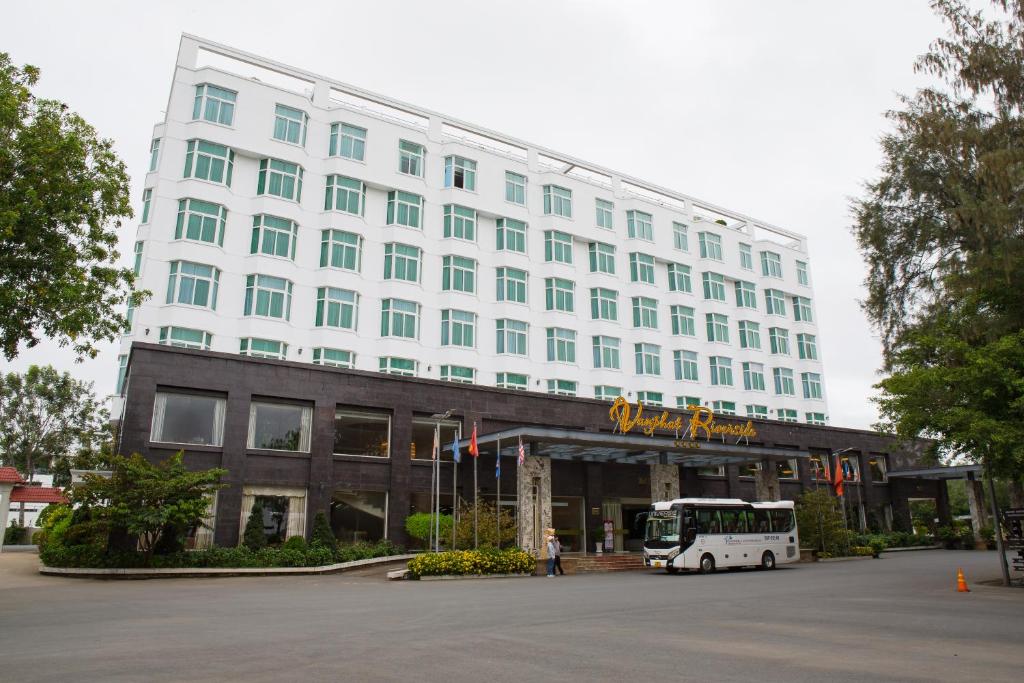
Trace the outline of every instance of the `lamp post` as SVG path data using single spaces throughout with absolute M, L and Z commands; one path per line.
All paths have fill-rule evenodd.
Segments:
M 444 412 L 431 415 L 431 419 L 435 420 L 435 429 L 434 442 L 436 449 L 433 454 L 431 491 L 433 520 L 431 527 L 432 548 L 436 553 L 439 549 L 440 541 L 439 537 L 440 531 L 440 525 L 439 521 L 440 511 L 440 466 L 441 452 L 440 427 L 442 422 L 450 417 L 454 410 L 450 409 Z

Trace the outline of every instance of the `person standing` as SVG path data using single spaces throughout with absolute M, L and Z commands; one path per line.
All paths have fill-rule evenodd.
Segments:
M 565 575 L 564 569 L 562 568 L 561 559 L 562 545 L 559 537 L 554 536 L 555 554 L 554 567 L 560 575 Z
M 547 577 L 555 577 L 554 569 L 557 556 L 556 553 L 557 552 L 556 539 L 554 535 L 549 535 L 547 538 L 547 552 L 548 556 L 547 561 Z

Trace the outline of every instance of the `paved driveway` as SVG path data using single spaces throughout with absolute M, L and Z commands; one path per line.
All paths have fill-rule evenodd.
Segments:
M 780 680 L 1019 681 L 1024 679 L 1024 590 L 978 585 L 979 580 L 999 578 L 993 552 L 926 551 L 886 555 L 880 560 L 788 566 L 773 572 L 746 571 L 705 576 L 638 572 L 568 577 L 438 582 L 384 582 L 377 573 L 283 578 L 180 579 L 120 582 L 41 577 L 34 573 L 36 557 L 18 554 L 0 555 L 0 680 L 21 681 L 283 681 L 551 681 Z M 968 594 L 955 593 L 955 570 L 962 565 L 973 590 Z

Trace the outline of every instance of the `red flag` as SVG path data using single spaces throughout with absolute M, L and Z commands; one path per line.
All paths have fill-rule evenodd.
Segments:
M 479 450 L 477 440 L 477 425 L 474 420 L 473 427 L 473 431 L 471 437 L 470 443 L 468 449 L 469 453 L 474 457 L 479 457 Z
M 844 495 L 843 479 L 844 481 L 841 456 L 837 455 L 836 458 L 832 484 L 836 495 L 840 497 Z

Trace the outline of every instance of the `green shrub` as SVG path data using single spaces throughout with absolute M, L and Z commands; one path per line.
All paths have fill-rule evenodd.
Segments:
M 536 569 L 536 560 L 532 555 L 518 548 L 499 550 L 489 548 L 478 550 L 450 551 L 435 553 L 424 553 L 410 560 L 408 564 L 409 573 L 412 578 L 418 578 L 422 576 L 457 575 L 514 574 L 533 574 Z
M 874 556 L 879 556 L 881 552 L 885 550 L 887 546 L 885 538 L 879 535 L 877 535 L 870 538 L 868 545 L 871 549 Z
M 994 527 L 991 525 L 987 525 L 980 528 L 980 535 L 987 543 L 991 543 L 995 540 L 995 536 Z
M 850 549 L 851 554 L 854 556 L 871 556 L 875 553 L 872 548 L 868 546 L 852 546 Z
M 422 542 L 422 546 L 425 548 L 431 536 L 435 518 L 433 514 L 419 512 L 406 516 L 404 527 L 409 536 Z M 436 518 L 440 528 L 439 534 L 441 543 L 447 547 L 450 543 L 453 521 L 452 515 L 442 514 Z
M 10 526 L 5 530 L 3 543 L 6 545 L 19 545 L 23 543 L 23 539 L 25 535 L 25 528 L 19 524 L 17 520 L 12 520 Z
M 255 501 L 245 527 L 243 535 L 242 544 L 251 551 L 257 552 L 266 546 L 266 538 L 263 526 L 263 509 L 261 503 Z
M 310 543 L 311 546 L 319 545 L 329 548 L 334 548 L 337 543 L 336 538 L 327 519 L 323 511 L 317 513 L 314 519 L 314 523 Z
M 335 563 L 335 555 L 332 549 L 319 545 L 313 545 L 306 550 L 305 566 L 321 566 Z
M 300 536 L 292 536 L 286 540 L 282 546 L 281 550 L 290 550 L 304 552 L 307 550 L 307 545 L 304 538 Z

